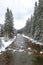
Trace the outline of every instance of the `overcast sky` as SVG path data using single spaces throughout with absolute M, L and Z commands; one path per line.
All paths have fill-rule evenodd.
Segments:
M 39 1 L 37 0 L 0 0 L 0 24 L 3 23 L 4 23 L 5 15 L 5 14 L 7 7 L 12 10 L 13 15 L 14 19 L 14 25 L 16 29 L 19 29 L 25 26 L 26 20 L 29 19 L 27 18 L 31 16 L 32 13 L 33 15 L 35 1 Z

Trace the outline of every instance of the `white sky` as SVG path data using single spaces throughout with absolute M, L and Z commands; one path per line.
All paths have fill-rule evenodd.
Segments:
M 26 20 L 29 19 L 27 18 L 31 16 L 32 13 L 33 15 L 35 1 L 39 1 L 37 0 L 0 0 L 0 23 L 4 23 L 5 15 L 5 14 L 7 7 L 12 10 L 13 15 L 14 19 L 14 27 L 17 29 L 19 29 L 25 26 Z

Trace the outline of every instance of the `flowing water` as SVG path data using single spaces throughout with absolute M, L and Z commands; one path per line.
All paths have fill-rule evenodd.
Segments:
M 43 65 L 43 57 L 42 56 L 40 57 L 40 56 L 36 56 L 36 55 L 34 56 L 32 51 L 29 51 L 27 49 L 21 49 L 20 47 L 17 49 L 17 48 L 11 50 L 7 50 L 0 55 L 0 65 Z M 18 39 L 16 40 L 16 43 L 18 45 L 18 43 L 20 44 L 19 46 L 21 45 L 23 45 L 24 40 L 22 41 L 22 39 L 19 39 L 19 37 L 17 37 Z M 20 40 L 22 43 L 20 44 Z M 17 41 L 19 42 L 17 43 Z M 21 36 L 20 37 L 21 38 Z M 24 47 L 22 46 L 22 47 Z M 19 41 L 18 40 L 19 40 Z M 14 51 L 15 50 L 15 51 Z
M 11 51 L 7 51 L 3 53 L 0 57 L 0 65 L 43 65 L 43 58 L 41 57 L 36 57 L 31 54 L 31 55 L 26 52 L 18 52 L 20 51 L 13 52 Z

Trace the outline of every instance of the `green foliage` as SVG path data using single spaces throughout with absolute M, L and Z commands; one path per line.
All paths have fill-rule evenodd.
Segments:
M 10 11 L 8 7 L 7 10 L 7 11 L 5 15 L 5 19 L 4 30 L 5 35 L 9 37 L 10 38 L 11 38 L 15 35 L 13 35 L 14 33 L 13 22 L 13 15 L 11 9 Z

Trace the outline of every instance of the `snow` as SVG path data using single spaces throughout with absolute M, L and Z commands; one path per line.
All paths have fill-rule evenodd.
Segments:
M 32 53 L 33 52 L 28 52 L 28 55 L 31 55 Z
M 30 46 L 28 49 L 29 50 L 31 50 Z
M 12 50 L 14 52 L 18 51 L 19 52 L 24 52 L 24 49 L 16 49 L 8 48 L 8 50 Z
M 31 40 L 31 42 L 36 44 L 43 45 L 43 43 L 37 41 L 23 34 L 22 36 L 25 38 L 29 39 L 30 42 Z
M 24 49 L 19 49 L 19 52 L 24 52 Z
M 7 41 L 4 41 L 4 37 L 0 38 L 2 41 L 3 46 L 0 47 L 0 52 L 3 51 L 7 50 L 5 48 L 9 46 L 11 43 L 12 45 L 12 42 L 16 39 L 16 35 L 14 38 Z M 38 42 L 35 40 L 23 34 L 22 36 L 25 38 L 29 39 L 30 42 L 31 40 L 31 42 L 36 44 L 43 45 L 42 43 Z M 8 50 L 13 50 L 13 52 L 17 51 L 22 52 L 24 51 L 24 49 L 10 49 Z M 31 50 L 31 48 L 28 48 L 28 50 Z M 39 52 L 42 54 L 43 52 Z M 22 46 L 20 47 L 22 48 Z M 29 52 L 28 54 L 30 54 Z M 18 33 L 18 35 L 19 35 L 19 34 Z
M 13 52 L 14 52 L 18 51 L 14 49 Z
M 40 54 L 43 54 L 42 50 L 41 52 L 40 50 Z
M 8 50 L 12 50 L 14 52 L 18 51 L 16 49 L 8 48 Z
M 5 48 L 9 46 L 16 38 L 16 35 L 14 38 L 7 41 L 4 41 L 4 38 L 1 38 L 3 46 L 0 48 L 0 52 L 3 51 L 5 51 Z

